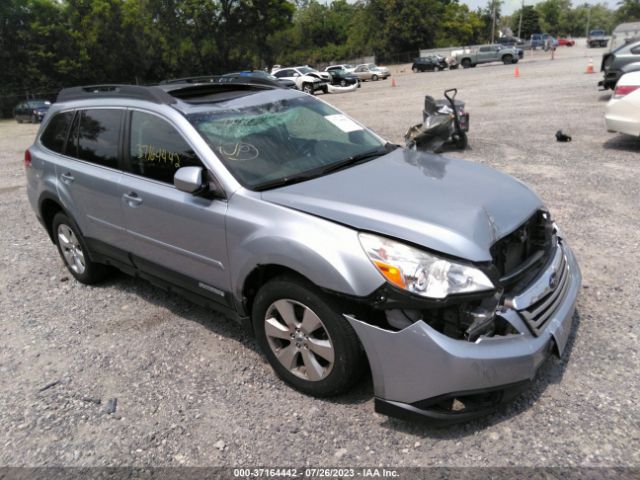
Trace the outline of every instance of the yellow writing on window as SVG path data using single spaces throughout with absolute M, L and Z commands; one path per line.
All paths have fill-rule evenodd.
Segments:
M 163 148 L 148 144 L 138 144 L 137 147 L 138 152 L 137 154 L 137 158 L 145 162 L 154 163 L 165 165 L 171 165 L 176 168 L 180 168 L 181 162 L 180 156 L 178 153 L 169 151 Z

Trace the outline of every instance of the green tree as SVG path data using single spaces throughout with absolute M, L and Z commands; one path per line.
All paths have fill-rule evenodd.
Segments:
M 483 25 L 481 32 L 481 41 L 488 43 L 498 38 L 499 36 L 497 31 L 500 23 L 502 0 L 488 0 L 486 7 L 483 9 L 478 9 L 477 14 Z
M 445 6 L 444 13 L 436 36 L 435 43 L 435 47 L 444 47 L 464 45 L 471 45 L 480 43 L 484 24 L 476 12 L 470 11 L 467 5 L 453 2 Z
M 640 0 L 624 0 L 618 3 L 619 7 L 615 13 L 616 23 L 640 21 Z
M 561 18 L 563 14 L 571 9 L 571 4 L 570 0 L 544 0 L 536 5 L 535 7 L 540 16 L 540 26 L 544 32 L 554 35 L 558 35 L 560 28 Z
M 513 13 L 511 17 L 511 29 L 517 36 L 520 25 L 520 18 L 522 15 L 522 19 L 520 33 L 520 37 L 524 39 L 529 39 L 533 33 L 540 33 L 541 31 L 538 11 L 532 5 L 525 5 L 523 9 L 520 9 Z

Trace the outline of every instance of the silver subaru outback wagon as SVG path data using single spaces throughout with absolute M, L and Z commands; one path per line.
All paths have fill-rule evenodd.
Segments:
M 581 277 L 574 255 L 541 200 L 525 184 L 480 164 L 403 149 L 386 141 L 329 104 L 301 92 L 251 83 L 200 84 L 176 82 L 152 87 L 124 86 L 80 87 L 62 90 L 25 157 L 29 201 L 74 278 L 89 285 L 102 279 L 114 267 L 225 313 L 252 330 L 276 374 L 296 389 L 315 396 L 336 395 L 349 389 L 369 366 L 373 379 L 376 410 L 385 414 L 440 423 L 466 420 L 487 413 L 526 387 L 550 353 L 561 355 L 569 338 Z

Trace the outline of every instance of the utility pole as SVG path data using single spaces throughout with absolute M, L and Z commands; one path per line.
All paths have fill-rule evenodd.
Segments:
M 521 39 L 521 32 L 522 22 L 524 11 L 524 0 L 522 0 L 520 16 L 519 20 L 518 33 L 517 37 L 520 39 Z
M 494 44 L 495 36 L 495 31 L 496 11 L 497 0 L 493 0 L 492 22 L 491 43 L 492 44 Z

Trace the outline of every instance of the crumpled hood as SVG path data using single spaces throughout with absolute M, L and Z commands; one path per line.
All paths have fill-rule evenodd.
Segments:
M 413 243 L 440 252 L 473 261 L 491 261 L 490 246 L 496 241 L 514 230 L 542 206 L 540 199 L 524 184 L 507 175 L 477 163 L 398 148 L 385 156 L 322 177 L 261 193 L 264 200 L 331 220 L 361 230 L 373 232 Z

